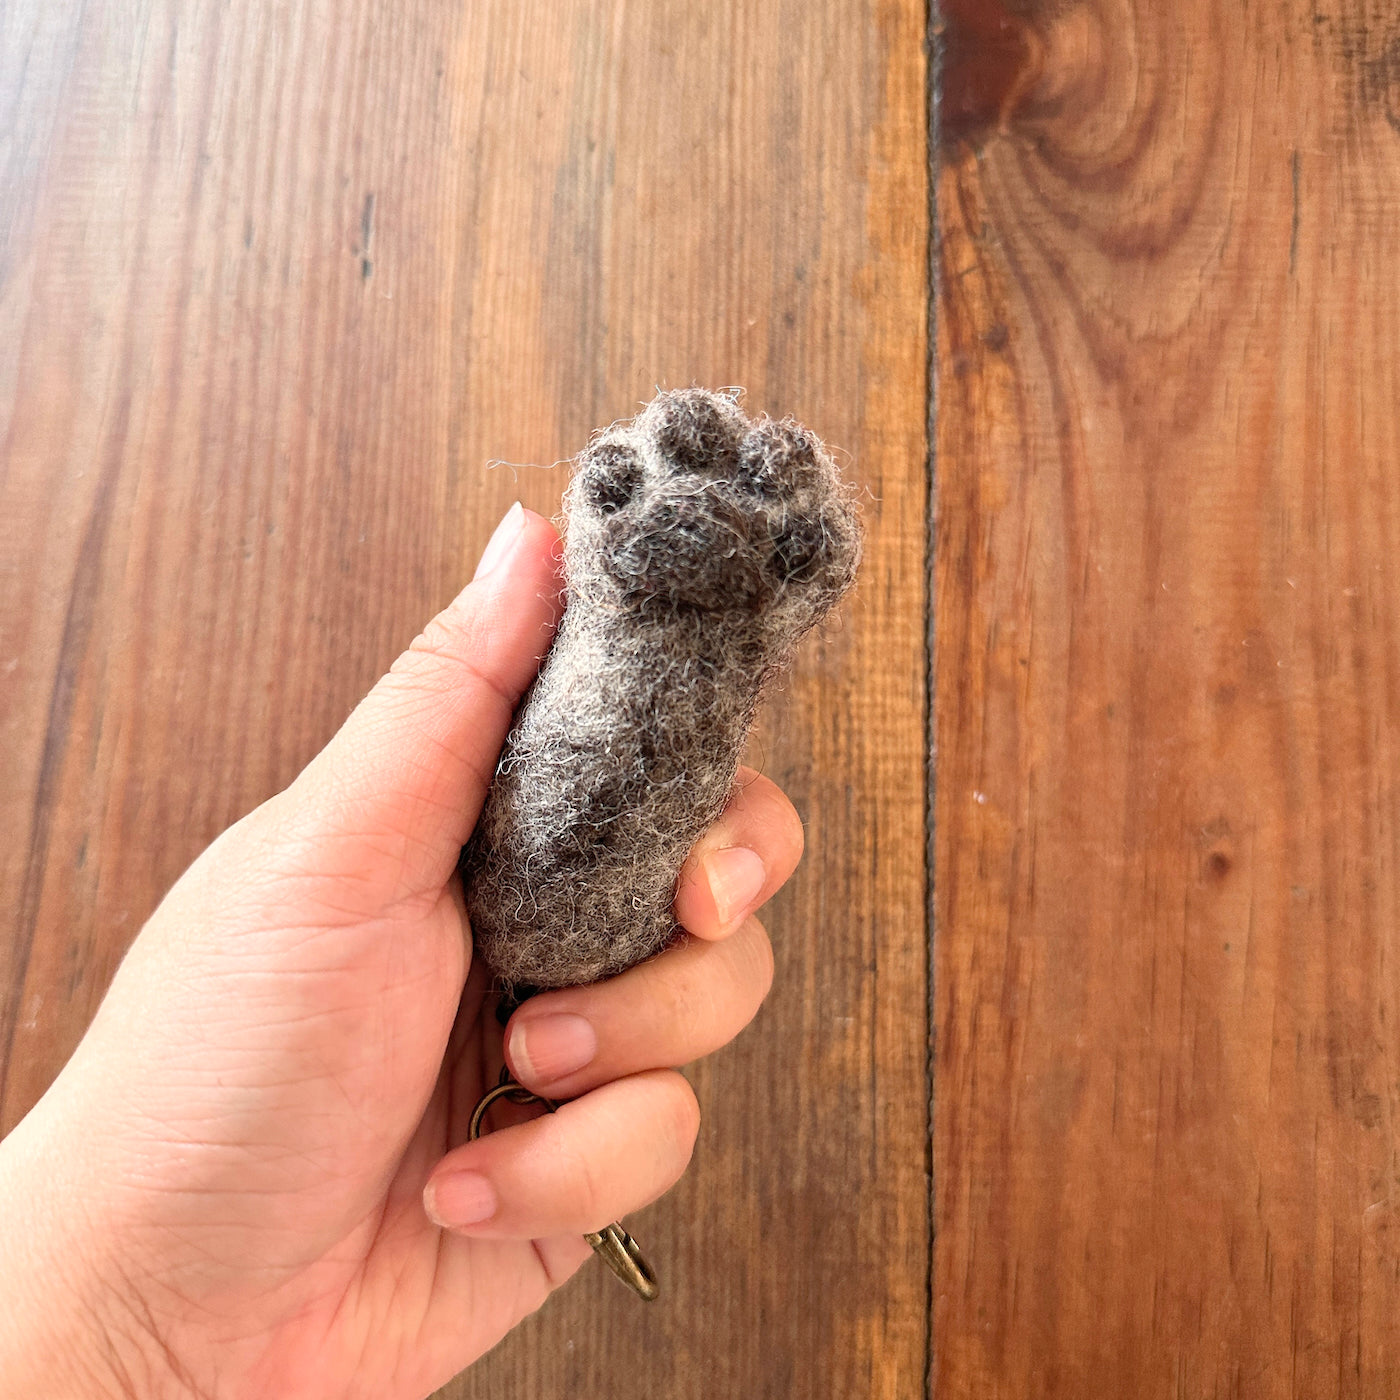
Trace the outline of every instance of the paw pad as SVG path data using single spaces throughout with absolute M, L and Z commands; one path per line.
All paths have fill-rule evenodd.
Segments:
M 676 608 L 752 612 L 780 604 L 791 627 L 820 614 L 851 581 L 859 539 L 848 493 L 820 442 L 799 424 L 761 419 L 751 422 L 731 398 L 697 388 L 663 393 L 633 422 L 613 427 L 582 454 L 571 500 L 568 548 L 571 574 L 588 593 L 638 611 Z
M 632 449 L 618 443 L 604 442 L 591 449 L 582 462 L 580 479 L 585 497 L 592 506 L 604 514 L 611 514 L 628 504 L 642 480 L 642 465 Z

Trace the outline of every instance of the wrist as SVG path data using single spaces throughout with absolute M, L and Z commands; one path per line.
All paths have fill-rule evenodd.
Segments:
M 79 1193 L 64 1188 L 62 1148 L 39 1152 L 39 1122 L 26 1119 L 0 1146 L 0 1394 L 60 1400 L 184 1400 L 191 1392 L 180 1381 L 179 1368 L 157 1334 L 153 1318 L 117 1265 L 112 1237 L 73 1204 Z

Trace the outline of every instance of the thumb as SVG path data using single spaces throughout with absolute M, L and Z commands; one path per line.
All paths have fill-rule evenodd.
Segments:
M 561 607 L 557 532 L 546 519 L 516 503 L 497 526 L 472 582 L 429 624 L 353 712 L 336 735 L 282 796 L 283 816 L 304 851 L 315 849 L 317 865 L 338 869 L 381 892 L 385 902 L 441 891 L 479 814 L 514 708 L 535 674 L 552 637 Z

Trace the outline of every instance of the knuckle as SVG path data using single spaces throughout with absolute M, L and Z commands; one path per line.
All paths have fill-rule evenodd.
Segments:
M 404 652 L 395 660 L 390 669 L 393 690 L 402 692 L 410 698 L 422 695 L 436 696 L 473 687 L 511 711 L 518 697 L 510 692 L 490 665 L 482 663 L 476 654 L 476 639 L 471 629 L 463 620 L 444 613 L 432 618 Z
M 553 1210 L 573 1220 L 588 1221 L 597 1217 L 600 1223 L 608 1213 L 604 1191 L 604 1165 L 582 1145 L 567 1140 L 562 1142 L 554 1165 L 552 1190 Z
M 450 649 L 455 634 L 440 613 L 431 618 L 411 644 L 409 649 L 410 653 L 421 652 L 432 654 L 442 654 Z
M 693 1089 L 683 1076 L 676 1072 L 672 1072 L 667 1076 L 668 1090 L 658 1117 L 664 1138 L 674 1149 L 674 1158 L 678 1163 L 675 1173 L 677 1178 L 688 1163 L 698 1136 L 701 1116 L 699 1104 Z
M 702 956 L 677 971 L 681 974 L 658 979 L 658 994 L 652 1007 L 654 1022 L 662 1031 L 667 1041 L 677 1046 L 693 1046 L 699 1041 L 707 1040 L 706 1027 L 711 1018 L 710 1010 L 715 1000 L 715 990 L 712 978 L 706 975 L 707 958 Z
M 748 1022 L 771 988 L 774 976 L 774 956 L 771 942 L 762 923 L 751 916 L 733 937 L 706 950 L 709 956 L 701 960 L 678 990 L 679 998 L 687 1007 L 690 1020 L 687 1027 L 694 1033 L 709 1026 L 711 1037 L 718 1031 L 726 1041 Z
M 775 960 L 772 943 L 762 923 L 757 918 L 750 918 L 745 924 L 740 937 L 730 941 L 737 945 L 734 950 L 738 965 L 738 980 L 743 988 L 757 992 L 755 1005 L 761 1004 L 771 989 L 775 974 Z
M 390 674 L 416 680 L 432 678 L 439 668 L 432 663 L 450 663 L 448 669 L 454 669 L 462 664 L 461 638 L 458 631 L 448 626 L 440 615 L 431 619 L 391 666 Z

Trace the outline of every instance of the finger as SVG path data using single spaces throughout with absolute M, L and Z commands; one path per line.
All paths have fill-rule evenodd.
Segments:
M 690 1158 L 700 1123 L 694 1092 L 679 1074 L 664 1070 L 613 1082 L 532 1121 L 499 1130 L 452 1151 L 437 1166 L 424 1189 L 424 1207 L 440 1226 L 482 1238 L 538 1238 L 567 1232 L 592 1232 L 659 1197 L 679 1179 Z
M 345 861 L 363 868 L 362 850 L 392 858 L 367 863 L 397 869 L 400 896 L 440 889 L 450 874 L 479 811 L 516 704 L 537 671 L 559 615 L 558 535 L 548 520 L 516 504 L 498 526 L 472 582 L 425 628 L 281 799 L 299 833 L 320 843 L 343 834 L 356 845 Z
M 684 1064 L 710 1053 L 729 1042 L 752 1020 L 772 984 L 773 956 L 768 936 L 758 920 L 749 918 L 735 935 L 717 943 L 691 939 L 612 979 L 585 987 L 536 994 L 514 1012 L 506 1032 L 506 1058 L 515 1079 L 537 1093 L 553 1097 L 573 1097 L 606 1082 L 648 1070 Z
M 676 921 L 699 938 L 718 939 L 730 935 L 791 876 L 803 852 L 804 837 L 801 819 L 779 786 L 749 768 L 740 768 L 732 795 L 722 814 L 694 846 L 680 873 L 675 900 Z

